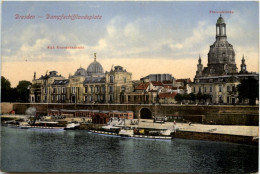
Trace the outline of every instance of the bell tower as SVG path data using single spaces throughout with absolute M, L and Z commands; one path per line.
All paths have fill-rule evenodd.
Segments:
M 221 15 L 220 13 L 220 16 L 217 21 L 216 26 L 216 40 L 226 40 L 227 36 L 226 35 L 226 25 L 224 20 Z
M 201 57 L 199 54 L 199 58 L 197 66 L 196 77 L 201 77 L 202 76 L 203 66 L 201 63 Z
M 241 61 L 241 65 L 239 66 L 241 66 L 241 70 L 240 73 L 247 73 L 245 61 L 244 56 L 243 54 L 243 57 Z

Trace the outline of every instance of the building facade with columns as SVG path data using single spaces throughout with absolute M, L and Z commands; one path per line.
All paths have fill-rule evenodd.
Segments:
M 227 41 L 226 24 L 224 20 L 220 14 L 220 16 L 217 21 L 216 26 L 216 40 L 210 47 L 208 55 L 208 63 L 206 67 L 203 67 L 200 55 L 198 61 L 196 74 L 193 82 L 189 84 L 192 93 L 197 94 L 199 93 L 204 94 L 208 94 L 212 97 L 207 102 L 218 104 L 218 103 L 231 104 L 235 104 L 239 102 L 237 89 L 237 85 L 244 79 L 253 78 L 259 80 L 259 75 L 256 73 L 250 73 L 247 71 L 244 56 L 242 58 L 239 72 L 235 62 L 235 52 L 232 45 Z
M 133 86 L 132 83 L 132 73 L 128 72 L 121 66 L 116 66 L 112 68 L 109 72 L 105 72 L 102 66 L 96 59 L 96 54 L 94 54 L 94 61 L 85 69 L 81 67 L 77 69 L 74 75 L 70 75 L 68 79 L 65 79 L 62 75 L 57 75 L 57 71 L 51 71 L 49 75 L 42 76 L 38 79 L 36 79 L 36 73 L 34 74 L 34 78 L 30 87 L 30 102 L 47 103 L 92 103 L 90 104 L 99 103 L 119 103 L 125 100 L 124 94 L 132 91 Z

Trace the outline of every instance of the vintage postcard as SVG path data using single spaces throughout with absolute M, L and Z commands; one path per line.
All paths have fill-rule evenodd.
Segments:
M 258 156 L 259 150 L 258 142 L 259 134 L 259 6 L 258 1 L 99 1 L 2 1 L 1 46 L 1 172 L 59 172 L 140 173 L 258 173 L 259 160 Z

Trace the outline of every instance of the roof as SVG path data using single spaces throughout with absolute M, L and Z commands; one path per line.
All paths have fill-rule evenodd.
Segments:
M 115 66 L 113 71 L 112 69 L 111 71 L 118 72 L 126 72 L 125 68 L 124 70 L 123 67 L 118 65 L 119 66 Z
M 149 92 L 157 92 L 157 90 L 149 90 Z
M 176 93 L 174 92 L 170 93 L 161 93 L 159 94 L 159 98 L 174 98 L 176 95 Z
M 88 74 L 105 73 L 104 72 L 103 68 L 101 64 L 95 60 L 88 66 L 87 71 Z
M 171 85 L 164 85 L 164 88 L 171 89 L 174 87 Z
M 87 83 L 105 83 L 106 80 L 105 77 L 90 77 L 85 79 L 84 84 Z
M 168 80 L 166 80 L 162 82 L 164 83 L 162 84 L 172 84 L 172 81 Z
M 47 71 L 46 73 L 43 77 L 43 75 L 38 79 L 49 79 L 51 77 L 62 77 L 62 76 L 57 74 L 57 71 L 50 71 L 48 75 L 47 76 Z
M 146 90 L 148 88 L 149 84 L 149 82 L 145 82 L 141 83 L 135 87 L 135 90 Z
M 86 70 L 84 68 L 80 67 L 81 68 L 78 68 L 74 75 L 75 76 L 86 76 Z
M 191 82 L 190 78 L 186 78 L 188 79 L 177 79 L 176 82 L 185 82 L 190 83 Z
M 69 83 L 69 80 L 67 79 L 63 80 L 54 80 L 53 84 L 51 85 L 65 85 Z
M 221 14 L 217 21 L 217 24 L 220 24 L 225 23 L 224 19 L 221 17 Z
M 163 86 L 163 83 L 159 81 L 152 81 L 151 84 L 152 82 L 153 86 Z

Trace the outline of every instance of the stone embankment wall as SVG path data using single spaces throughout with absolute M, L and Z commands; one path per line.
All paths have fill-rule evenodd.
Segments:
M 5 114 L 10 113 L 13 109 L 13 103 L 1 103 L 1 115 L 2 113 Z
M 178 131 L 171 136 L 174 138 L 188 139 L 199 140 L 203 140 L 216 141 L 220 141 L 236 143 L 245 144 L 258 145 L 258 141 L 254 141 L 252 136 L 231 135 L 227 134 L 218 134 L 212 133 L 198 132 L 182 131 Z
M 258 125 L 259 119 L 259 106 L 225 105 L 169 105 L 161 105 L 157 104 L 153 105 L 149 104 L 128 104 L 130 105 L 122 104 L 85 104 L 55 104 L 33 103 L 13 103 L 13 108 L 11 108 L 11 104 L 1 103 L 2 110 L 7 111 L 14 110 L 18 114 L 24 114 L 27 108 L 31 107 L 35 107 L 38 113 L 47 114 L 47 109 L 70 109 L 72 110 L 77 109 L 100 110 L 109 110 L 130 111 L 134 111 L 134 118 L 141 118 L 140 112 L 144 107 L 150 110 L 152 114 L 152 117 L 162 116 L 183 117 L 186 121 L 199 122 L 207 124 L 213 124 L 236 125 Z

